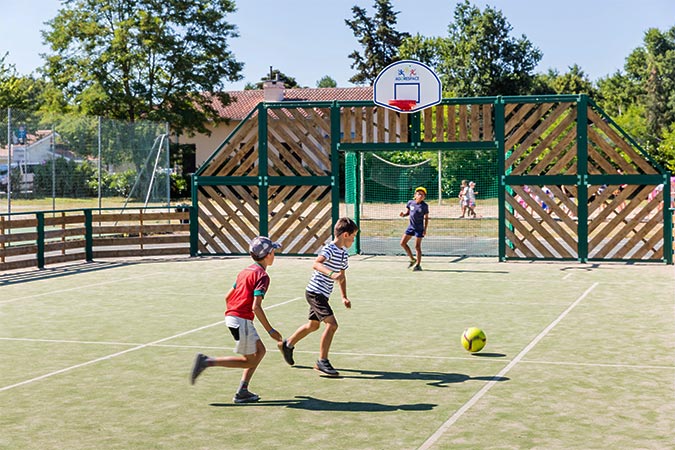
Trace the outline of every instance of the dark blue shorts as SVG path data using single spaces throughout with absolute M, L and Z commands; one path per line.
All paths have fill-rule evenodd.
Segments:
M 424 236 L 424 229 L 415 229 L 414 227 L 410 226 L 406 229 L 405 234 L 410 236 L 414 236 L 418 238 L 423 238 Z

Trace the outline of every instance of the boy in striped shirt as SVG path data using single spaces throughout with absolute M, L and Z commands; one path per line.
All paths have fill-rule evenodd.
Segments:
M 326 376 L 336 377 L 340 374 L 333 368 L 328 358 L 329 349 L 334 335 L 338 327 L 337 321 L 329 304 L 329 298 L 335 282 L 339 285 L 342 297 L 342 301 L 346 308 L 351 308 L 351 303 L 347 296 L 347 288 L 345 271 L 348 267 L 348 250 L 354 242 L 358 227 L 352 219 L 343 217 L 336 222 L 334 229 L 334 240 L 323 248 L 315 260 L 313 266 L 314 271 L 306 289 L 306 299 L 309 305 L 309 319 L 307 323 L 301 326 L 288 338 L 278 344 L 286 362 L 290 365 L 294 365 L 293 354 L 294 347 L 298 342 L 309 334 L 319 329 L 321 321 L 326 325 L 320 341 L 319 358 L 313 368 Z

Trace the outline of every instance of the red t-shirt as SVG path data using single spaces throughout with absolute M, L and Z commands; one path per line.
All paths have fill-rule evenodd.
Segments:
M 263 267 L 255 263 L 240 272 L 233 286 L 234 291 L 227 303 L 227 309 L 224 315 L 230 315 L 239 317 L 244 319 L 253 320 L 255 316 L 253 309 L 254 296 L 264 296 L 269 286 L 270 280 L 269 276 Z

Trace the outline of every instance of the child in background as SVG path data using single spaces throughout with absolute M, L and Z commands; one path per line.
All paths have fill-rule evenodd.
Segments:
M 273 264 L 275 257 L 275 250 L 282 246 L 263 236 L 258 236 L 251 241 L 249 251 L 254 263 L 239 273 L 233 286 L 226 295 L 227 309 L 225 315 L 225 322 L 235 340 L 236 344 L 234 351 L 243 356 L 209 357 L 201 353 L 197 354 L 193 367 L 190 380 L 193 385 L 197 378 L 206 368 L 214 366 L 240 368 L 244 369 L 239 387 L 233 399 L 234 403 L 244 403 L 257 402 L 260 397 L 248 390 L 249 383 L 256 369 L 266 353 L 266 349 L 254 326 L 253 320 L 255 316 L 271 337 L 281 343 L 282 337 L 270 324 L 262 307 L 262 301 L 268 290 L 270 279 L 266 271 L 267 267 Z
M 467 210 L 470 218 L 474 218 L 477 216 L 475 211 L 476 205 L 476 199 L 475 182 L 471 181 L 468 186 L 466 192 L 466 196 Z
M 401 217 L 409 216 L 409 226 L 405 231 L 401 240 L 400 244 L 409 258 L 409 267 L 414 271 L 421 271 L 422 246 L 422 239 L 426 236 L 429 219 L 429 206 L 424 202 L 427 192 L 425 187 L 418 187 L 415 191 L 415 196 L 413 200 L 408 201 L 405 212 L 400 212 Z M 416 239 L 415 244 L 416 254 L 414 258 L 408 243 L 414 235 Z
M 461 210 L 461 214 L 460 218 L 464 218 L 465 216 L 466 211 L 467 207 L 467 196 L 466 196 L 468 188 L 467 180 L 462 180 L 458 197 Z
M 320 341 L 319 358 L 316 362 L 314 369 L 321 373 L 330 377 L 338 377 L 339 373 L 330 363 L 328 356 L 333 337 L 339 327 L 332 309 L 329 304 L 329 300 L 335 281 L 339 285 L 344 306 L 350 310 L 352 304 L 347 296 L 347 285 L 345 272 L 348 267 L 348 250 L 354 242 L 358 227 L 352 219 L 345 217 L 338 219 L 334 227 L 334 240 L 323 248 L 315 260 L 313 266 L 314 270 L 305 292 L 305 296 L 309 306 L 309 319 L 307 323 L 299 327 L 289 338 L 282 341 L 279 346 L 285 360 L 290 366 L 294 365 L 293 353 L 295 345 L 302 339 L 311 333 L 318 330 L 322 321 L 326 325 Z

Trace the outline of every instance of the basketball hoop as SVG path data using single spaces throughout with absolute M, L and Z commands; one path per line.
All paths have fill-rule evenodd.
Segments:
M 417 102 L 416 100 L 406 99 L 393 99 L 388 101 L 388 104 L 402 111 L 409 111 L 416 106 Z

